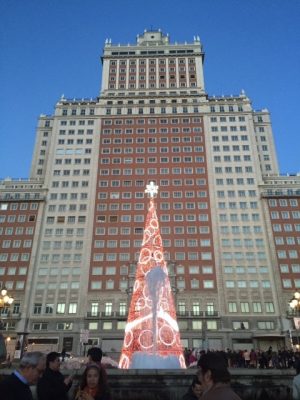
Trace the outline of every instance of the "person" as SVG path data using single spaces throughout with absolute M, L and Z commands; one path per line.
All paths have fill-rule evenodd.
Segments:
M 293 400 L 299 400 L 300 398 L 300 361 L 298 358 L 295 363 L 296 374 L 293 379 L 292 386 L 292 396 Z
M 101 366 L 101 362 L 103 354 L 102 349 L 98 347 L 90 347 L 87 353 L 88 361 L 90 363 L 94 363 L 99 365 L 100 368 Z
M 194 377 L 192 383 L 187 392 L 182 398 L 182 400 L 198 400 L 201 398 L 202 390 L 201 382 L 198 379 L 198 377 Z
M 61 352 L 61 360 L 63 363 L 66 357 L 66 351 L 64 347 Z
M 102 375 L 101 368 L 96 364 L 90 363 L 92 364 L 88 364 L 83 374 L 82 379 L 80 386 L 75 398 L 77 400 L 111 400 L 109 389 L 107 384 L 106 377 Z
M 60 371 L 60 354 L 57 352 L 51 352 L 47 355 L 46 362 L 46 369 L 43 375 L 39 380 L 37 384 L 37 396 L 38 400 L 68 400 L 68 391 L 72 384 L 72 376 L 64 378 L 63 374 Z
M 198 362 L 199 370 L 197 374 L 198 378 L 202 385 L 202 393 L 201 400 L 215 400 L 219 399 L 226 400 L 241 400 L 239 396 L 230 388 L 230 374 L 228 370 L 226 362 L 222 354 L 210 352 L 203 355 Z
M 0 382 L 0 393 L 1 399 L 10 400 L 33 400 L 32 393 L 30 389 L 30 385 L 34 385 L 37 383 L 38 379 L 45 369 L 45 355 L 40 352 L 36 351 L 34 352 L 26 352 L 22 358 L 19 365 L 19 369 L 14 371 L 12 374 Z

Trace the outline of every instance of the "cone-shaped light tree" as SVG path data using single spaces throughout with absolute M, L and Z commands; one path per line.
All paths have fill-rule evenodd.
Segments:
M 126 326 L 123 347 L 118 367 L 125 369 L 132 368 L 186 368 L 180 339 L 180 334 L 176 318 L 176 313 L 166 263 L 164 259 L 162 242 L 154 201 L 158 191 L 158 187 L 151 181 L 145 191 L 150 198 L 150 202 L 136 274 L 132 297 Z

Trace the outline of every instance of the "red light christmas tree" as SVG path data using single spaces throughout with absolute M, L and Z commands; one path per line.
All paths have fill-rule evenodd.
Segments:
M 122 351 L 118 367 L 124 369 L 133 368 L 186 368 L 180 338 L 180 334 L 176 318 L 176 313 L 166 263 L 164 259 L 162 241 L 154 201 L 159 187 L 150 182 L 145 191 L 150 196 L 150 204 L 147 216 L 142 245 L 140 253 L 126 327 Z

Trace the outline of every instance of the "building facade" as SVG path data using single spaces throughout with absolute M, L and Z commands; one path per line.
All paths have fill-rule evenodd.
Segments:
M 13 229 L 12 214 L 22 214 L 23 200 L 15 198 L 25 189 L 13 181 L 1 181 L 1 256 L 0 261 L 1 281 L 15 296 L 15 306 L 19 304 L 17 320 L 5 325 L 6 332 L 13 338 L 12 345 L 20 338 L 28 347 L 48 350 L 65 348 L 75 354 L 83 354 L 86 345 L 100 344 L 105 351 L 114 354 L 120 352 L 148 205 L 144 190 L 151 180 L 159 186 L 157 209 L 165 256 L 173 289 L 183 346 L 220 349 L 229 347 L 235 349 L 277 347 L 287 345 L 295 332 L 288 301 L 300 286 L 300 176 L 280 176 L 276 155 L 269 112 L 265 110 L 255 111 L 245 93 L 233 96 L 210 96 L 205 90 L 203 67 L 204 53 L 199 37 L 195 37 L 192 43 L 171 43 L 169 37 L 160 31 L 145 31 L 133 45 L 115 45 L 106 39 L 102 59 L 102 81 L 100 95 L 94 99 L 68 99 L 63 97 L 57 102 L 53 116 L 40 115 L 30 177 L 26 184 L 29 192 L 28 208 L 35 217 L 30 251 L 22 286 L 17 276 L 21 267 L 9 258 L 14 251 L 14 238 L 5 236 L 6 229 Z M 39 201 L 30 200 L 37 190 L 35 185 L 39 186 Z M 8 316 L 8 311 L 1 314 L 3 322 Z M 38 207 L 31 210 L 31 201 Z

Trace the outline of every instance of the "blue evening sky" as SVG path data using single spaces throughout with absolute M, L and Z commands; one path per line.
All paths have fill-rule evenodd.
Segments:
M 53 114 L 55 104 L 62 94 L 69 98 L 95 97 L 99 94 L 101 74 L 100 55 L 106 38 L 111 38 L 113 43 L 135 43 L 137 35 L 147 29 L 160 29 L 170 35 L 171 42 L 193 42 L 193 35 L 199 35 L 205 51 L 205 73 L 206 91 L 211 95 L 222 95 L 239 94 L 242 88 L 252 100 L 253 109 L 267 108 L 271 113 L 279 164 L 281 173 L 294 173 L 300 171 L 299 97 L 300 93 L 300 0 L 74 0 L 0 0 L 0 177 L 28 178 L 35 138 L 35 131 L 39 114 Z

